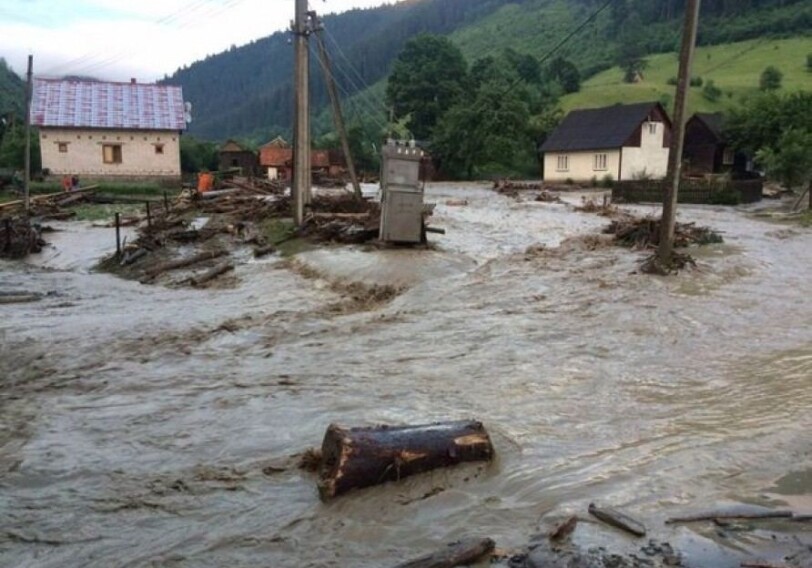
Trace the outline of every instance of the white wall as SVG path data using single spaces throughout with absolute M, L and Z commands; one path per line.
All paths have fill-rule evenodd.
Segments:
M 569 179 L 580 182 L 589 181 L 594 177 L 600 181 L 607 175 L 611 175 L 613 179 L 617 181 L 620 165 L 620 150 L 593 150 L 589 151 L 544 153 L 544 181 L 557 182 Z M 599 154 L 606 154 L 606 168 L 596 169 L 595 156 Z M 569 166 L 567 170 L 558 170 L 558 156 L 568 156 Z
M 86 129 L 62 129 L 40 128 L 40 142 L 42 157 L 42 167 L 50 170 L 55 175 L 101 176 L 106 177 L 180 177 L 180 135 L 175 131 L 137 131 Z M 113 164 L 103 163 L 103 144 L 121 144 L 121 163 Z M 67 152 L 59 152 L 59 143 L 67 145 Z M 156 145 L 163 145 L 163 153 L 156 153 Z
M 645 171 L 646 175 L 656 179 L 665 178 L 668 163 L 669 149 L 663 146 L 665 131 L 665 125 L 659 122 L 653 123 L 646 122 L 642 124 L 641 147 L 623 147 L 622 152 L 622 175 L 620 179 L 628 181 L 640 176 Z M 649 128 L 650 124 L 655 126 L 655 132 L 651 132 Z

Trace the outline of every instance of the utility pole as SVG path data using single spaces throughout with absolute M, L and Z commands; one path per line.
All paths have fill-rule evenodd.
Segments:
M 310 202 L 311 186 L 311 172 L 310 149 L 309 114 L 309 39 L 310 29 L 307 5 L 307 0 L 295 0 L 295 18 L 292 31 L 295 39 L 294 85 L 295 89 L 294 163 L 293 182 L 292 186 L 293 216 L 295 225 L 300 227 L 304 218 L 304 206 Z
M 657 259 L 663 267 L 670 267 L 672 259 L 677 200 L 681 177 L 682 156 L 684 140 L 686 106 L 690 83 L 691 69 L 696 40 L 700 6 L 700 0 L 686 0 L 685 19 L 680 56 L 679 73 L 675 101 L 672 138 L 670 146 L 667 179 L 667 193 L 664 199 L 660 239 L 657 255 Z
M 32 92 L 33 55 L 29 54 L 27 68 L 27 76 L 25 102 L 25 143 L 24 188 L 24 204 L 27 215 L 30 210 L 30 186 L 31 164 L 30 138 L 31 136 L 31 121 L 30 117 Z
M 347 167 L 350 178 L 356 198 L 361 199 L 363 196 L 357 176 L 346 130 L 339 98 L 335 82 L 334 76 L 331 69 L 330 63 L 321 32 L 321 22 L 317 22 L 316 35 L 320 62 L 325 76 L 325 80 L 332 107 L 334 123 L 337 132 L 339 136 Z M 315 17 L 314 12 L 314 21 L 317 21 Z

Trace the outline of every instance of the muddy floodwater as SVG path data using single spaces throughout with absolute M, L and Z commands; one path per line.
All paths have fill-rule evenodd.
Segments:
M 699 270 L 667 278 L 632 274 L 643 256 L 620 248 L 557 247 L 569 236 L 599 233 L 607 219 L 574 211 L 571 205 L 517 201 L 476 186 L 435 185 L 427 193 L 438 206 L 432 224 L 446 229 L 447 235 L 431 235 L 435 251 L 321 249 L 294 259 L 237 257 L 236 286 L 202 291 L 149 286 L 92 271 L 93 264 L 115 246 L 112 231 L 73 223 L 47 237 L 54 245 L 24 263 L 0 263 L 0 292 L 25 289 L 47 294 L 40 302 L 0 306 L 0 565 L 12 567 L 121 566 L 388 567 L 464 536 L 490 536 L 502 549 L 521 549 L 549 517 L 584 511 L 592 501 L 624 509 L 646 523 L 652 537 L 686 547 L 685 565 L 732 567 L 751 554 L 778 563 L 786 552 L 812 545 L 811 525 L 799 523 L 790 531 L 768 523 L 722 535 L 712 523 L 665 526 L 666 517 L 741 502 L 812 513 L 812 230 L 788 227 L 753 217 L 751 209 L 683 205 L 678 218 L 721 230 L 726 242 L 694 252 Z M 296 455 L 320 443 L 327 425 L 411 424 L 463 418 L 481 419 L 491 433 L 499 458 L 493 463 L 439 471 L 347 495 L 326 505 L 319 501 L 313 476 L 295 467 Z M 402 292 L 387 303 L 348 303 L 336 282 L 396 285 Z M 583 524 L 572 537 L 590 546 L 626 539 L 596 525 Z

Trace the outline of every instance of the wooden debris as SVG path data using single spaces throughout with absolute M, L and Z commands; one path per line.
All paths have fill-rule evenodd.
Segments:
M 561 198 L 557 195 L 549 191 L 542 190 L 539 194 L 534 200 L 538 202 L 557 203 L 561 203 L 562 202 Z
M 194 265 L 195 264 L 220 257 L 229 253 L 224 250 L 215 250 L 213 251 L 206 251 L 186 258 L 167 262 L 151 268 L 145 272 L 145 280 L 151 280 L 163 273 L 169 271 Z
M 441 467 L 446 467 L 469 461 L 490 461 L 495 454 L 489 435 L 480 421 L 457 421 L 413 426 L 357 428 L 346 429 L 332 423 L 327 429 L 322 446 L 322 463 L 320 472 L 319 491 L 322 499 L 327 500 L 352 490 L 366 487 L 424 472 Z
M 189 280 L 193 286 L 198 287 L 208 282 L 229 271 L 234 270 L 234 263 L 226 262 L 218 265 L 198 276 L 193 277 Z
M 472 538 L 449 544 L 443 549 L 437 552 L 420 557 L 404 563 L 399 564 L 394 568 L 453 568 L 459 566 L 469 565 L 481 559 L 492 552 L 496 546 L 491 538 Z
M 743 561 L 740 565 L 741 568 L 792 568 L 786 564 L 776 564 L 767 562 L 753 561 Z
M 542 182 L 521 182 L 505 179 L 495 180 L 493 189 L 499 193 L 507 193 L 519 190 L 540 190 L 544 187 Z
M 685 523 L 707 521 L 714 521 L 718 519 L 742 519 L 753 520 L 764 519 L 787 518 L 793 518 L 793 512 L 788 510 L 754 511 L 750 512 L 738 511 L 713 511 L 684 516 L 668 518 L 665 522 L 666 524 Z
M 570 536 L 575 529 L 579 520 L 577 516 L 571 516 L 571 517 L 554 528 L 549 534 L 549 539 L 553 541 L 560 541 Z
M 658 246 L 660 235 L 660 220 L 653 217 L 639 218 L 629 215 L 613 220 L 603 233 L 614 235 L 619 244 L 636 250 L 645 249 L 653 249 Z M 693 223 L 677 223 L 675 229 L 674 246 L 679 249 L 692 245 L 701 245 L 724 242 L 721 235 L 707 227 L 698 227 Z
M 24 292 L 0 292 L 0 304 L 28 303 L 38 301 L 42 299 L 42 295 L 36 293 Z
M 0 224 L 0 258 L 17 259 L 23 258 L 29 254 L 40 252 L 46 244 L 41 235 L 39 226 L 31 223 L 30 219 L 23 217 L 16 218 L 4 218 Z
M 615 509 L 607 507 L 600 507 L 591 502 L 588 507 L 588 512 L 600 520 L 610 525 L 630 533 L 636 536 L 641 537 L 646 535 L 646 529 L 643 524 L 627 515 Z
M 121 264 L 123 266 L 131 265 L 148 254 L 148 250 L 143 248 L 138 248 L 131 251 L 126 251 L 122 259 Z
M 267 255 L 276 252 L 276 245 L 266 245 L 264 246 L 260 246 L 255 248 L 253 252 L 255 258 L 259 258 Z

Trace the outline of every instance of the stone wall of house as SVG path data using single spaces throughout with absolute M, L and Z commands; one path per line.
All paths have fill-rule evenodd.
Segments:
M 86 178 L 122 179 L 180 178 L 180 134 L 175 131 L 136 131 L 93 129 L 67 129 L 41 128 L 40 141 L 43 168 L 49 170 L 52 175 L 75 175 Z M 115 150 L 113 146 L 118 146 L 120 150 Z
M 579 182 L 589 181 L 594 178 L 601 181 L 606 175 L 611 175 L 612 179 L 617 180 L 620 168 L 620 150 L 593 150 L 589 151 L 565 152 L 558 152 L 544 153 L 544 182 L 562 182 L 569 179 Z M 559 158 L 567 158 L 560 162 Z

